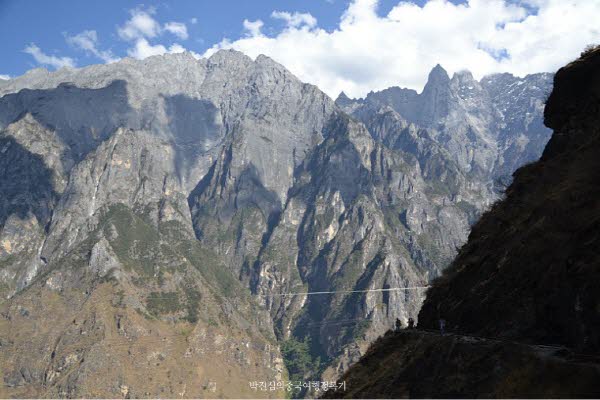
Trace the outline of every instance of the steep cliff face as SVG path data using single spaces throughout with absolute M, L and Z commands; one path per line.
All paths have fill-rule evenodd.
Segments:
M 322 361 L 319 371 L 305 371 L 307 380 L 317 373 L 335 377 L 363 353 L 369 342 L 385 331 L 397 318 L 415 317 L 423 299 L 422 286 L 440 273 L 466 239 L 470 224 L 495 196 L 491 184 L 498 151 L 493 126 L 499 121 L 494 104 L 509 103 L 498 84 L 476 83 L 467 72 L 450 79 L 441 67 L 435 67 L 422 94 L 395 88 L 369 96 L 365 102 L 341 98 L 337 105 L 316 87 L 301 82 L 282 66 L 261 55 L 255 61 L 235 51 L 220 51 L 210 58 L 197 60 L 185 53 L 52 72 L 39 69 L 0 84 L 0 303 L 0 339 L 6 396 L 95 396 L 144 395 L 145 377 L 152 377 L 149 396 L 245 396 L 249 381 L 284 379 L 286 374 L 278 344 L 292 339 L 311 340 L 310 356 Z M 504 134 L 509 142 L 533 124 L 520 121 Z M 535 102 L 525 89 L 522 101 Z M 303 292 L 338 292 L 309 296 Z M 532 119 L 540 116 L 532 105 Z M 224 360 L 214 369 L 215 357 Z M 108 362 L 119 359 L 119 368 Z
M 257 262 L 256 290 L 264 295 L 265 305 L 271 312 L 281 337 L 310 337 L 315 345 L 315 352 L 325 359 L 335 360 L 349 344 L 354 358 L 360 353 L 359 346 L 363 346 L 387 328 L 398 315 L 406 319 L 417 312 L 422 299 L 419 289 L 384 293 L 350 293 L 370 289 L 415 287 L 422 286 L 427 279 L 427 271 L 412 259 L 407 248 L 411 241 L 394 210 L 401 198 L 396 196 L 400 191 L 410 197 L 415 187 L 428 189 L 418 176 L 403 175 L 417 166 L 414 160 L 406 160 L 393 154 L 375 143 L 364 127 L 340 113 L 326 129 L 328 138 L 314 150 L 297 171 L 299 183 L 290 190 L 289 199 Z M 340 293 L 307 296 L 281 296 L 286 293 L 302 293 L 307 292 L 335 291 Z M 414 197 L 426 198 L 424 193 Z M 344 358 L 333 363 L 349 361 Z
M 503 200 L 496 203 L 473 228 L 468 240 L 450 266 L 428 291 L 419 316 L 418 330 L 388 335 L 374 344 L 365 357 L 349 370 L 345 376 L 349 390 L 344 395 L 348 397 L 530 397 L 598 397 L 600 341 L 597 328 L 600 324 L 600 202 L 600 165 L 598 157 L 600 149 L 600 51 L 596 48 L 584 53 L 581 58 L 560 69 L 555 75 L 554 88 L 544 111 L 544 122 L 555 131 L 540 160 L 517 170 Z M 440 318 L 446 320 L 447 336 L 436 332 Z

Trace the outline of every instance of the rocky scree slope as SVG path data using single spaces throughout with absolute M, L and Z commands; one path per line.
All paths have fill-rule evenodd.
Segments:
M 346 293 L 317 297 L 281 295 L 316 290 L 357 290 L 419 286 L 438 274 L 466 238 L 470 222 L 493 197 L 489 188 L 468 176 L 482 148 L 471 146 L 472 157 L 460 164 L 432 129 L 387 130 L 411 138 L 394 146 L 381 139 L 372 125 L 364 125 L 349 117 L 315 86 L 301 83 L 282 66 L 261 55 L 254 61 L 238 52 L 221 50 L 209 59 L 198 60 L 184 53 L 53 72 L 38 69 L 0 84 L 0 293 L 2 297 L 0 327 L 4 389 L 7 396 L 136 396 L 145 395 L 176 396 L 242 396 L 249 380 L 285 379 L 286 373 L 277 342 L 311 338 L 311 356 L 321 358 L 329 376 L 337 375 L 398 317 L 405 319 L 418 312 L 423 292 Z M 429 95 L 427 121 L 434 121 L 449 99 Z M 426 92 L 435 91 L 438 72 L 434 71 Z M 212 368 L 215 357 L 223 358 L 222 368 Z M 390 123 L 403 122 L 392 113 Z M 175 373 L 174 365 L 186 366 Z
M 560 69 L 555 76 L 554 87 L 544 112 L 544 123 L 555 131 L 539 161 L 519 169 L 503 200 L 494 205 L 473 228 L 468 241 L 449 268 L 433 283 L 419 315 L 419 329 L 436 330 L 439 318 L 444 318 L 451 335 L 445 336 L 419 331 L 410 331 L 381 339 L 345 376 L 350 387 L 347 397 L 472 397 L 599 397 L 598 382 L 600 343 L 597 328 L 600 324 L 600 202 L 599 158 L 600 136 L 598 121 L 600 114 L 600 49 L 585 51 L 579 59 Z

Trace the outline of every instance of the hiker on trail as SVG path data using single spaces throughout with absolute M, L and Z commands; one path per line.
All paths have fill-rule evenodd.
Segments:
M 445 333 L 445 329 L 446 323 L 445 319 L 441 318 L 440 317 L 439 323 L 440 331 L 443 336 Z
M 401 328 L 401 322 L 399 318 L 397 318 L 395 322 L 395 332 L 399 332 Z
M 408 319 L 408 329 L 414 329 L 414 320 L 412 317 Z

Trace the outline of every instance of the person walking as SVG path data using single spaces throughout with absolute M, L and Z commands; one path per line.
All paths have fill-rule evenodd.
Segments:
M 399 332 L 401 329 L 401 320 L 398 318 L 396 318 L 395 325 L 395 332 Z
M 446 323 L 445 319 L 441 318 L 439 320 L 439 326 L 441 334 L 441 335 L 445 335 L 445 331 Z
M 414 329 L 414 320 L 411 316 L 408 320 L 408 329 Z

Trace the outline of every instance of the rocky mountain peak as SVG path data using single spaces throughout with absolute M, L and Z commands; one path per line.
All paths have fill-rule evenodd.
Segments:
M 454 73 L 451 79 L 451 84 L 455 86 L 457 90 L 465 89 L 470 90 L 476 88 L 480 90 L 480 83 L 475 80 L 471 72 L 467 70 L 462 70 Z
M 113 64 L 121 63 L 122 64 L 145 65 L 168 64 L 172 64 L 193 63 L 198 61 L 199 59 L 195 57 L 192 52 L 187 51 L 176 53 L 168 53 L 150 56 L 141 60 L 136 58 L 130 57 L 125 57 Z
M 475 80 L 470 70 L 461 70 L 456 72 L 453 75 L 453 79 L 456 79 L 462 82 L 468 82 L 475 81 Z
M 412 123 L 416 128 L 428 129 L 441 141 L 440 146 L 444 147 L 465 174 L 475 173 L 492 181 L 485 184 L 495 188 L 495 179 L 510 180 L 510 175 L 518 166 L 536 159 L 540 156 L 550 135 L 549 129 L 544 127 L 542 115 L 544 100 L 552 86 L 552 74 L 534 74 L 521 78 L 508 74 L 496 74 L 484 77 L 479 83 L 469 71 L 458 71 L 450 79 L 444 69 L 438 65 L 430 72 L 430 77 L 421 94 L 412 90 L 395 87 L 371 93 L 365 99 L 347 100 L 337 103 L 341 108 L 355 116 L 368 125 L 377 126 L 375 137 L 399 145 L 397 134 L 390 135 L 391 132 L 401 132 L 402 127 Z M 408 124 L 392 123 L 392 119 L 383 120 L 381 116 L 387 115 L 385 109 L 390 106 L 398 115 L 394 120 L 404 119 Z M 418 141 L 430 140 L 424 134 Z M 471 155 L 471 148 L 478 148 Z
M 248 56 L 243 53 L 236 50 L 230 49 L 220 49 L 210 56 L 207 60 L 207 64 L 213 68 L 219 66 L 231 68 L 235 69 L 244 66 L 248 66 L 252 64 L 253 60 Z
M 436 64 L 436 65 L 430 72 L 428 76 L 427 82 L 423 91 L 424 93 L 428 87 L 435 87 L 449 83 L 450 78 L 447 72 L 440 64 Z
M 353 100 L 349 98 L 343 90 L 338 96 L 335 101 L 339 104 L 350 104 L 352 101 Z

